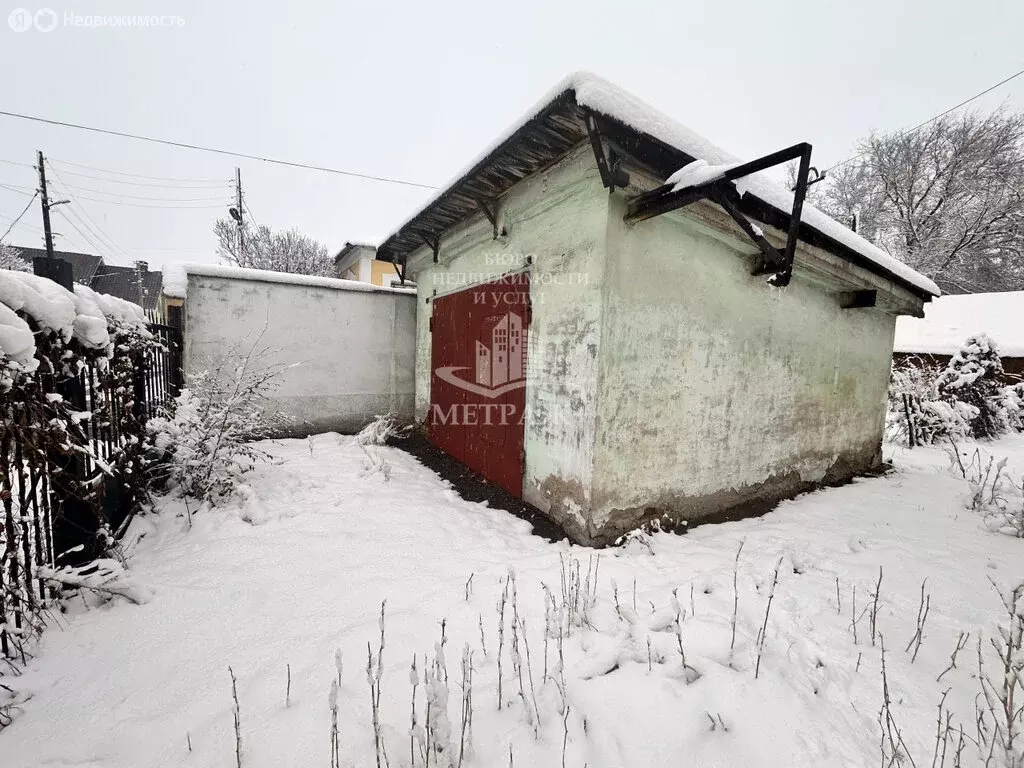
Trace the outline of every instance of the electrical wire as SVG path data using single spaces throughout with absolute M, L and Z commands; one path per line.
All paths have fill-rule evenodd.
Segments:
M 101 247 L 88 236 L 73 222 L 68 214 L 75 214 L 73 209 L 64 210 L 58 208 L 54 210 L 60 214 L 66 223 L 94 250 L 100 255 L 105 258 L 116 263 L 121 261 L 120 257 L 115 259 L 111 253 L 106 252 L 110 249 L 106 247 Z M 77 220 L 82 223 L 81 219 Z
M 18 113 L 0 110 L 0 116 L 8 117 L 113 136 L 169 146 L 247 159 L 290 167 L 312 170 L 350 177 L 419 188 L 435 190 L 436 186 L 386 177 L 360 173 L 249 154 L 235 151 L 170 140 L 56 120 Z
M 145 175 L 111 169 L 92 166 L 76 163 L 58 158 L 48 156 L 47 160 L 51 163 L 55 162 L 62 165 L 110 174 L 157 181 L 190 183 L 203 184 L 232 185 L 235 180 L 180 178 Z M 131 183 L 111 179 L 110 181 L 126 184 Z M 70 176 L 73 172 L 66 171 Z
M 2 236 L 0 236 L 0 244 L 8 236 L 12 229 L 16 226 L 35 200 L 38 195 L 38 190 L 32 197 L 22 211 L 13 221 Z
M 0 159 L 0 163 L 9 164 L 7 165 L 17 166 L 35 169 L 35 166 L 30 164 L 2 159 Z
M 36 191 L 32 187 L 28 187 L 17 185 L 11 185 L 0 183 L 0 187 L 11 192 L 28 196 L 29 195 Z
M 86 220 L 93 226 L 90 229 L 87 224 L 79 219 L 80 223 L 107 243 L 116 251 L 120 253 L 127 261 L 131 261 L 124 249 L 119 246 L 92 218 L 79 202 L 78 206 Z M 46 161 L 55 179 L 64 188 L 64 193 L 69 199 L 74 197 L 66 188 L 67 186 L 62 177 L 54 167 Z
M 907 136 L 919 130 L 925 126 L 939 119 L 981 97 L 1024 74 L 1024 69 L 1017 72 L 936 115 L 905 131 L 898 132 L 895 137 L 902 137 Z M 835 169 L 848 164 L 866 155 L 869 151 L 863 151 L 825 169 L 819 174 L 822 176 Z
M 224 196 L 201 198 L 171 198 L 147 196 L 128 195 L 117 192 L 108 192 L 104 190 L 68 184 L 62 181 L 64 187 L 80 191 L 130 200 L 156 201 L 177 202 L 219 202 L 223 200 Z
M 107 178 L 103 176 L 97 176 L 87 173 L 80 173 L 65 170 L 65 176 L 76 176 L 110 184 L 123 184 L 127 186 L 148 186 L 160 189 L 207 189 L 229 188 L 234 185 L 234 181 L 216 181 L 212 179 L 208 181 L 201 181 L 197 179 L 196 183 L 191 183 L 190 179 L 178 184 L 158 184 L 142 181 L 127 181 L 117 178 Z M 66 162 L 58 161 L 47 158 L 47 162 L 55 162 L 61 165 L 72 165 Z M 146 175 L 141 178 L 151 178 Z M 111 171 L 112 174 L 118 171 Z M 164 179 L 169 181 L 172 179 Z

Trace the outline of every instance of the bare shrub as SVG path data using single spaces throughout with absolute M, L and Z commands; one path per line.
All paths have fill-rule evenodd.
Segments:
M 244 475 L 258 462 L 269 459 L 267 454 L 250 443 L 276 434 L 281 428 L 281 418 L 269 410 L 268 399 L 276 388 L 284 368 L 280 366 L 255 368 L 256 346 L 245 355 L 228 354 L 213 367 L 190 377 L 189 386 L 177 397 L 174 417 L 151 419 L 148 425 L 149 439 L 154 451 L 165 463 L 162 473 L 169 485 L 187 496 L 215 505 L 238 493 Z

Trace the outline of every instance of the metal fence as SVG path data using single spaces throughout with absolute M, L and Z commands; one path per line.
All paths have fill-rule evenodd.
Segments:
M 7 396 L 0 417 L 7 420 L 0 449 L 0 501 L 3 517 L 0 526 L 0 659 L 24 658 L 24 639 L 40 630 L 32 624 L 51 595 L 43 574 L 61 563 L 88 561 L 90 544 L 104 526 L 118 535 L 132 513 L 134 501 L 118 473 L 116 460 L 129 442 L 141 440 L 143 434 L 125 434 L 123 415 L 130 411 L 137 425 L 158 414 L 178 395 L 181 387 L 181 332 L 175 327 L 150 323 L 149 330 L 161 343 L 129 361 L 131 387 L 110 374 L 120 352 L 115 348 L 115 359 L 102 366 L 93 361 L 83 361 L 76 375 L 59 380 L 54 375 L 40 374 L 33 385 L 39 388 L 22 402 Z M 46 451 L 35 424 L 46 423 L 47 409 L 62 405 L 72 415 L 65 425 L 69 450 L 58 456 Z

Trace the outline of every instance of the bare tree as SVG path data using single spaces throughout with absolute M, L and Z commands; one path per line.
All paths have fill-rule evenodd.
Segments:
M 1024 289 L 1024 114 L 1002 109 L 989 114 L 967 112 L 942 118 L 915 132 L 874 134 L 859 144 L 860 157 L 833 172 L 819 194 L 818 204 L 842 223 L 851 223 L 856 213 L 859 232 L 884 250 L 937 281 L 944 290 L 958 292 Z
M 15 247 L 4 244 L 0 244 L 0 269 L 19 271 L 32 271 L 31 263 L 25 260 L 21 255 L 21 251 Z
M 218 240 L 218 256 L 230 263 L 240 267 L 319 276 L 331 276 L 332 258 L 326 246 L 294 229 L 283 231 L 274 231 L 265 226 L 250 227 L 246 222 L 242 231 L 244 248 L 240 245 L 238 227 L 233 221 L 218 219 L 215 223 L 214 232 Z

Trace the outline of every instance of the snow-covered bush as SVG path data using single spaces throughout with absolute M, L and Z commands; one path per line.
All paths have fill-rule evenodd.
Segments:
M 893 363 L 889 387 L 886 432 L 889 441 L 905 443 L 909 446 L 931 444 L 949 439 L 959 439 L 969 436 L 971 420 L 977 415 L 973 408 L 961 402 L 941 400 L 937 390 L 937 381 L 941 373 L 940 368 L 920 358 L 913 357 Z
M 1012 429 L 1024 429 L 1024 385 L 1005 386 L 1002 381 L 1003 369 L 995 343 L 984 334 L 970 338 L 943 370 L 919 358 L 909 358 L 893 363 L 890 382 L 886 431 L 888 439 L 913 446 L 969 438 L 994 438 Z
M 970 421 L 971 435 L 976 438 L 994 438 L 1008 431 L 1011 425 L 1010 417 L 1003 399 L 1003 368 L 995 343 L 983 334 L 968 338 L 963 348 L 955 354 L 936 381 L 936 389 L 940 398 L 949 402 L 962 402 L 974 407 L 978 412 Z
M 151 419 L 148 425 L 149 443 L 156 459 L 164 464 L 159 473 L 173 490 L 201 501 L 216 504 L 236 494 L 242 484 L 244 475 L 255 463 L 266 459 L 267 455 L 250 442 L 268 437 L 278 431 L 280 419 L 268 410 L 268 399 L 276 387 L 282 369 L 278 367 L 253 369 L 251 352 L 243 357 L 232 355 L 225 357 L 215 368 L 190 376 L 189 386 L 177 397 L 173 417 Z

